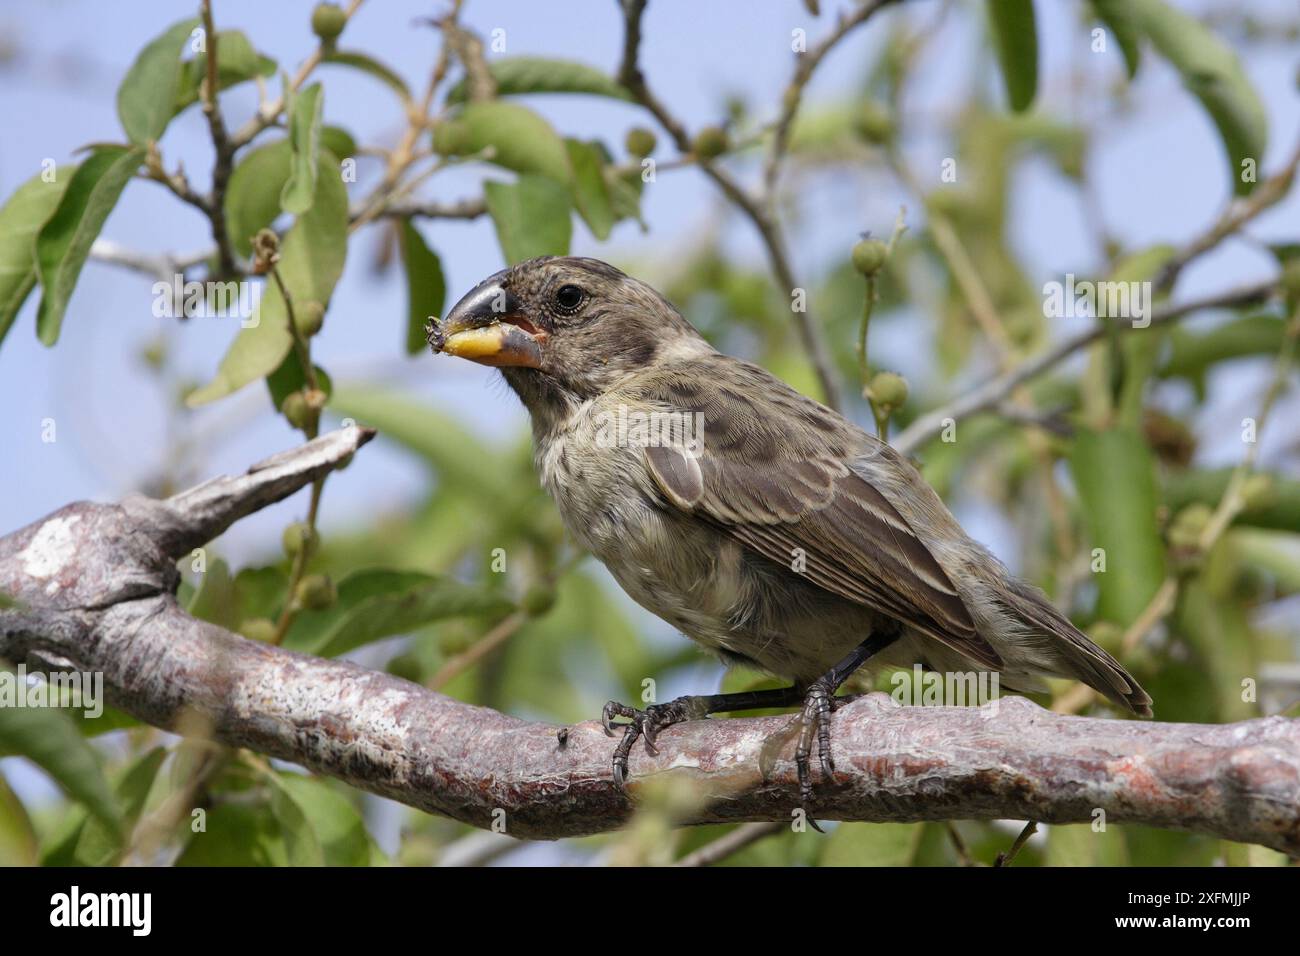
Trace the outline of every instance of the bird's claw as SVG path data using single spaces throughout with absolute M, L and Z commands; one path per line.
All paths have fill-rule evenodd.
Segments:
M 818 680 L 809 687 L 801 710 L 786 727 L 768 737 L 759 754 L 760 770 L 764 778 L 768 778 L 781 751 L 790 740 L 797 738 L 795 759 L 800 791 L 800 806 L 813 829 L 823 832 L 808 810 L 814 796 L 810 769 L 814 739 L 816 744 L 821 774 L 827 782 L 833 778 L 835 765 L 830 746 L 830 715 L 847 699 L 837 699 L 828 685 Z
M 637 739 L 642 739 L 646 752 L 653 756 L 659 753 L 656 744 L 658 733 L 668 726 L 699 716 L 691 705 L 691 698 L 682 698 L 662 704 L 653 704 L 642 710 L 611 700 L 603 708 L 601 721 L 606 734 L 612 737 L 616 728 L 623 727 L 623 735 L 614 751 L 612 763 L 614 782 L 619 789 L 625 789 L 628 769 L 628 758 Z M 614 717 L 626 718 L 627 723 L 614 723 Z

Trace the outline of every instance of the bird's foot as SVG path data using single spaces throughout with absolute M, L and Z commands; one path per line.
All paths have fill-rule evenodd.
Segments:
M 786 727 L 768 737 L 759 753 L 760 769 L 765 779 L 769 776 L 781 751 L 793 739 L 797 739 L 795 759 L 800 789 L 800 804 L 811 826 L 819 832 L 823 832 L 808 810 L 813 794 L 810 764 L 815 740 L 822 778 L 832 780 L 835 765 L 830 746 L 830 715 L 853 697 L 836 698 L 831 683 L 825 680 L 816 680 L 807 688 L 801 710 Z
M 602 710 L 602 724 L 607 735 L 612 737 L 616 728 L 624 728 L 622 737 L 613 754 L 612 766 L 615 783 L 621 790 L 625 787 L 628 769 L 628 759 L 632 748 L 638 738 L 643 738 L 647 753 L 658 754 L 655 744 L 658 732 L 673 724 L 708 716 L 708 711 L 703 698 L 687 696 L 662 704 L 653 704 L 642 710 L 614 701 L 609 701 Z M 628 723 L 614 723 L 614 717 L 626 718 Z

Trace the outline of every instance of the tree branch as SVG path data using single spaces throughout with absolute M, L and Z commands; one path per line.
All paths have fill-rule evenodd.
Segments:
M 0 613 L 0 655 L 37 671 L 77 670 L 102 673 L 109 703 L 157 727 L 208 726 L 215 740 L 293 762 L 409 805 L 487 828 L 502 809 L 512 836 L 550 839 L 618 828 L 633 813 L 634 801 L 613 786 L 610 770 L 611 743 L 594 720 L 571 727 L 561 744 L 554 726 L 529 722 L 450 699 L 407 681 L 342 661 L 318 659 L 240 637 L 187 615 L 175 601 L 176 561 L 247 515 L 285 497 L 347 461 L 374 433 L 352 426 L 255 465 L 245 476 L 218 478 L 163 501 L 134 497 L 117 504 L 74 503 L 0 540 L 0 588 L 20 604 Z M 902 707 L 879 694 L 842 706 L 834 718 L 835 781 L 820 781 L 811 811 L 823 819 L 878 821 L 1014 818 L 1053 823 L 1091 822 L 1100 808 L 1109 824 L 1136 823 L 1183 830 L 1300 853 L 1300 721 L 1276 717 L 1222 726 L 1147 723 L 1054 715 L 1015 697 L 979 708 Z M 757 767 L 761 744 L 789 718 L 694 721 L 662 732 L 656 757 L 637 749 L 632 764 L 632 796 L 648 776 L 686 774 L 708 799 L 685 823 L 788 821 L 800 798 L 792 753 L 786 752 L 766 782 Z

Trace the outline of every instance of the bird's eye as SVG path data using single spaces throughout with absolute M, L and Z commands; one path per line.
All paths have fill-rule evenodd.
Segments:
M 555 295 L 555 303 L 560 311 L 569 314 L 576 312 L 586 298 L 586 293 L 579 287 L 571 284 L 567 284 L 559 288 Z

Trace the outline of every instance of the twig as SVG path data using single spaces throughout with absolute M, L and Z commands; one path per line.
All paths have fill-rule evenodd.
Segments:
M 1038 822 L 1030 821 L 1025 826 L 1008 851 L 999 853 L 994 861 L 993 867 L 1003 867 L 1010 864 L 1028 841 L 1033 834 L 1037 832 Z
M 771 835 L 777 834 L 786 828 L 789 824 L 780 822 L 759 822 L 740 825 L 728 833 L 688 854 L 672 864 L 677 867 L 699 867 L 710 866 L 726 858 Z
M 1026 360 L 1012 369 L 974 388 L 948 404 L 919 417 L 895 437 L 892 445 L 903 454 L 913 454 L 942 431 L 948 418 L 956 421 L 994 407 L 1021 385 L 1039 376 L 1075 353 L 1109 334 L 1110 324 L 1108 320 L 1099 322 L 1090 329 L 1062 341 L 1038 356 Z M 1264 301 L 1277 290 L 1277 280 L 1266 280 L 1175 305 L 1166 304 L 1152 309 L 1149 327 L 1176 321 L 1201 309 L 1234 307 Z M 1119 325 L 1119 330 L 1127 330 L 1131 326 Z
M 516 611 L 511 613 L 465 650 L 445 662 L 427 683 L 430 690 L 439 690 L 456 677 L 501 646 L 528 620 L 528 615 L 523 611 Z
M 214 242 L 217 246 L 220 277 L 236 275 L 239 271 L 229 235 L 224 210 L 226 192 L 233 166 L 235 147 L 230 140 L 218 102 L 219 83 L 218 74 L 218 37 L 213 18 L 211 0 L 202 0 L 200 8 L 207 51 L 206 76 L 200 85 L 202 110 L 208 122 L 215 153 L 211 192 L 207 202 L 207 210 Z
M 636 100 L 654 116 L 683 154 L 692 153 L 692 144 L 686 128 L 651 91 L 638 63 L 642 21 L 647 0 L 618 0 L 626 18 L 622 61 L 617 75 L 618 81 L 631 92 Z M 697 157 L 699 167 L 750 220 L 758 232 L 767 253 L 773 274 L 784 295 L 791 296 L 801 287 L 794 277 L 778 222 L 764 210 L 762 203 L 750 194 L 729 174 L 712 160 Z M 820 329 L 807 310 L 792 310 L 797 333 L 820 384 L 826 405 L 836 409 L 841 408 L 840 390 L 833 371 L 834 365 Z

